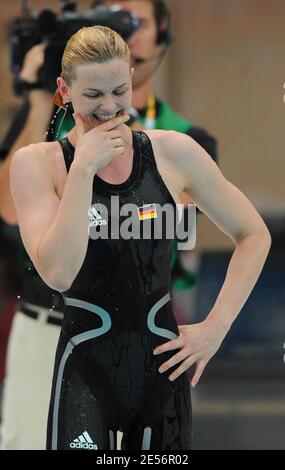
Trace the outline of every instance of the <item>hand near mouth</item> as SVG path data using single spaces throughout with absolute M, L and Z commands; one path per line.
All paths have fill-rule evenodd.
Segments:
M 111 119 L 96 126 L 90 130 L 86 129 L 85 121 L 79 113 L 74 113 L 73 117 L 74 117 L 76 125 L 76 140 L 74 160 L 75 164 L 83 165 L 87 169 L 95 174 L 100 168 L 105 166 L 118 156 L 124 153 L 126 144 L 124 136 L 124 125 L 129 119 L 129 115 L 125 114 Z

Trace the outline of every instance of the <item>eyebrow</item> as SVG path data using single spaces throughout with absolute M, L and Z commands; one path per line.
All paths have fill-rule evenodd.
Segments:
M 96 89 L 92 88 L 88 88 L 83 90 L 84 91 L 92 91 L 101 92 L 103 91 Z M 115 88 L 116 91 L 117 89 L 122 87 L 128 84 L 126 83 L 123 84 Z

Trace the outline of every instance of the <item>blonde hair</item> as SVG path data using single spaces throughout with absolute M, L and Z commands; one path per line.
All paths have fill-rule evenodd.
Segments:
M 83 27 L 78 31 L 68 40 L 62 57 L 61 66 L 62 69 L 61 76 L 69 87 L 76 77 L 76 66 L 89 63 L 104 63 L 114 59 L 121 59 L 129 63 L 131 69 L 131 55 L 130 50 L 127 44 L 118 33 L 108 27 L 99 26 Z M 61 107 L 65 106 L 58 88 L 54 94 L 54 101 L 57 106 Z

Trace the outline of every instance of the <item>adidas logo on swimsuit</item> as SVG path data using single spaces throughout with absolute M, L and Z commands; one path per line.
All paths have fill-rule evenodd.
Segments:
M 70 443 L 70 448 L 82 449 L 91 450 L 98 450 L 98 448 L 97 444 L 94 444 L 92 440 L 87 431 L 84 432 L 84 433 L 79 436 Z
M 99 225 L 107 225 L 107 220 L 102 219 L 101 215 L 99 214 L 95 208 L 91 206 L 89 209 L 88 214 L 90 221 L 89 227 L 90 226 L 95 226 L 95 227 Z

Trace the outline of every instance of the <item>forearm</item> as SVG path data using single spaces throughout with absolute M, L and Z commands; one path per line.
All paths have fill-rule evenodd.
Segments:
M 262 270 L 270 248 L 270 236 L 265 232 L 262 234 L 253 234 L 245 237 L 238 241 L 234 252 L 228 267 L 226 277 L 222 288 L 210 313 L 207 318 L 219 323 L 228 330 L 241 310 L 254 287 Z
M 92 202 L 92 190 L 94 174 L 92 174 L 82 167 L 73 163 L 71 167 L 65 184 L 64 193 L 62 198 L 55 218 L 49 229 L 40 242 L 38 253 L 38 259 L 41 272 L 45 274 L 47 283 L 57 290 L 65 290 L 69 287 L 79 271 L 85 258 L 89 238 L 88 233 L 89 220 L 88 215 L 88 210 Z

